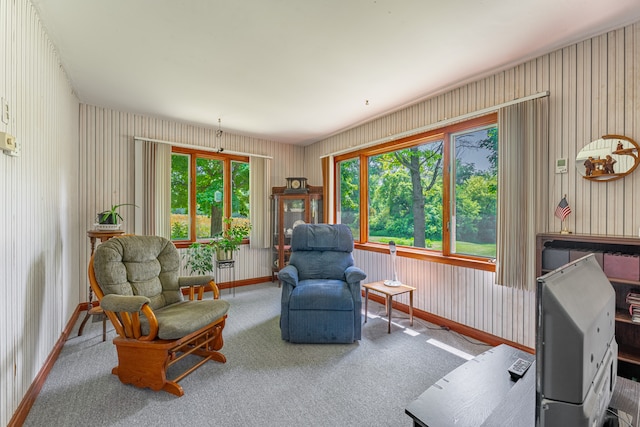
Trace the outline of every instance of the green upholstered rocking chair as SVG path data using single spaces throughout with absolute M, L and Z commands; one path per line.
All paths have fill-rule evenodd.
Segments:
M 222 333 L 230 303 L 219 298 L 219 291 L 211 276 L 179 277 L 180 257 L 174 245 L 163 237 L 130 235 L 112 239 L 98 246 L 89 264 L 89 276 L 90 284 L 105 313 L 113 324 L 118 335 L 113 341 L 117 348 L 118 364 L 112 371 L 124 383 L 156 390 L 163 390 L 181 397 L 185 392 L 177 382 L 210 360 L 226 363 L 226 357 L 218 351 L 223 347 Z M 167 379 L 167 369 L 191 353 L 203 358 L 172 379 Z M 206 286 L 213 291 L 214 299 L 202 299 Z M 183 290 L 189 297 L 185 300 Z

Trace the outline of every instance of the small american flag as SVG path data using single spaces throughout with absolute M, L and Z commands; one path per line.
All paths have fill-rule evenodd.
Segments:
M 561 199 L 561 200 L 556 208 L 555 212 L 555 216 L 561 219 L 561 221 L 564 221 L 567 216 L 571 213 L 571 209 L 567 201 L 566 196 Z

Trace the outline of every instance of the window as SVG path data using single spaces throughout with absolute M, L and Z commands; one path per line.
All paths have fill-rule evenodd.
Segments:
M 241 156 L 226 155 L 174 147 L 172 151 L 171 174 L 171 239 L 177 243 L 182 242 L 186 244 L 199 240 L 206 240 L 216 236 L 222 232 L 224 224 L 223 219 L 229 217 L 236 221 L 248 221 L 249 213 L 249 167 L 248 158 Z
M 355 237 L 361 243 L 386 244 L 392 240 L 398 245 L 451 257 L 496 258 L 497 160 L 497 115 L 487 116 L 336 157 L 336 214 L 337 222 L 350 226 Z
M 345 160 L 338 163 L 338 169 L 340 172 L 340 178 L 337 182 L 338 187 L 336 193 L 338 196 L 338 206 L 337 204 L 339 222 L 348 225 L 351 229 L 354 236 L 357 240 L 360 233 L 360 167 L 359 158 Z

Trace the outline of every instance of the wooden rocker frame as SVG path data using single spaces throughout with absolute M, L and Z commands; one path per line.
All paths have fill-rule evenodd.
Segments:
M 225 363 L 227 358 L 219 351 L 223 346 L 222 331 L 225 325 L 227 315 L 184 337 L 176 340 L 164 340 L 157 338 L 158 323 L 153 311 L 147 303 L 139 311 L 148 319 L 150 330 L 148 335 L 142 335 L 139 312 L 117 312 L 104 310 L 119 336 L 113 339 L 118 355 L 118 365 L 112 369 L 112 374 L 117 375 L 121 382 L 143 388 L 148 387 L 155 391 L 162 390 L 178 396 L 184 395 L 184 389 L 177 383 L 209 360 Z M 192 353 L 203 358 L 172 379 L 167 379 L 167 369 Z M 219 290 L 213 280 L 205 285 L 188 286 L 187 293 L 189 300 L 202 299 L 205 288 L 209 287 L 213 292 L 214 300 L 219 298 Z M 100 302 L 104 298 L 104 293 L 96 280 L 92 256 L 89 265 L 89 284 Z

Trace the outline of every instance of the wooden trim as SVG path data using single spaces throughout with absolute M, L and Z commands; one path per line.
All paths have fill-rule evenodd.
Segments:
M 323 196 L 324 203 L 323 204 L 323 222 L 328 222 L 329 214 L 329 198 L 330 172 L 330 157 L 326 157 L 321 159 L 322 180 Z
M 247 286 L 252 285 L 269 282 L 273 281 L 271 276 L 265 276 L 261 277 L 254 278 L 235 281 L 235 287 Z M 219 290 L 232 288 L 232 282 L 221 282 L 216 284 Z M 181 291 L 183 295 L 188 295 L 189 289 L 184 287 Z M 205 291 L 210 293 L 211 289 L 210 288 Z
M 452 167 L 451 158 L 450 133 L 446 133 L 442 136 L 443 150 L 443 157 L 444 163 L 442 169 L 443 192 L 442 193 L 442 227 L 441 231 L 442 245 L 442 253 L 447 255 L 451 254 L 451 234 L 452 206 L 453 204 L 451 198 L 454 193 L 451 188 L 453 184 L 451 181 Z
M 498 116 L 496 112 L 448 125 L 420 133 L 373 146 L 369 146 L 361 149 L 334 156 L 334 163 L 347 159 L 362 156 L 370 156 L 406 148 L 422 144 L 429 141 L 436 141 L 443 138 L 443 135 L 447 133 L 456 133 L 463 130 L 486 126 L 497 123 Z
M 451 228 L 450 223 L 452 216 L 451 198 L 453 193 L 451 178 L 451 166 L 455 159 L 451 159 L 450 135 L 461 132 L 498 124 L 498 115 L 496 111 L 482 116 L 458 122 L 417 134 L 342 154 L 334 157 L 334 165 L 345 160 L 359 158 L 360 164 L 360 200 L 360 234 L 359 239 L 355 236 L 353 237 L 364 245 L 369 245 L 369 233 L 368 220 L 369 216 L 368 157 L 414 147 L 426 143 L 441 140 L 443 145 L 443 165 L 442 176 L 443 182 L 442 201 L 443 207 L 442 214 L 442 248 L 441 255 L 437 256 L 438 262 L 495 272 L 495 264 L 490 260 L 474 256 L 460 255 L 451 253 Z M 417 248 L 419 252 L 406 252 L 409 257 L 420 259 L 432 259 L 428 252 L 421 248 Z M 336 166 L 336 174 L 334 186 L 334 195 L 337 199 L 338 178 Z M 337 203 L 334 203 L 334 214 L 337 219 Z M 361 249 L 368 249 L 368 246 L 362 246 Z
M 264 283 L 273 281 L 271 275 L 262 277 L 247 279 L 235 281 L 235 287 L 247 286 L 257 284 Z M 222 282 L 217 285 L 220 290 L 224 289 L 228 289 L 232 287 L 230 282 Z
M 81 309 L 81 303 L 75 310 L 66 326 L 40 370 L 34 379 L 30 386 L 9 422 L 7 427 L 19 427 L 23 425 L 31 408 L 35 402 L 45 382 L 68 338 L 78 320 Z M 88 306 L 85 302 L 84 307 Z
M 360 210 L 359 214 L 360 216 L 360 231 L 359 242 L 367 242 L 369 229 L 368 221 L 369 215 L 369 203 L 368 196 L 369 192 L 368 183 L 368 164 L 366 156 L 362 154 L 359 156 L 360 170 L 360 192 L 359 196 Z
M 247 163 L 251 160 L 246 156 L 213 152 L 202 150 L 172 146 L 172 154 L 175 153 L 189 155 L 189 221 L 190 227 L 189 240 L 171 241 L 179 248 L 185 248 L 196 242 L 207 239 L 198 239 L 196 235 L 196 226 L 197 216 L 195 215 L 197 202 L 196 199 L 196 182 L 197 160 L 199 158 L 218 160 L 222 162 L 223 176 L 223 217 L 227 218 L 231 217 L 232 203 L 232 161 Z
M 459 255 L 460 254 L 450 255 L 445 255 L 438 251 L 432 251 L 421 248 L 413 248 L 397 246 L 397 255 L 403 257 L 426 261 L 463 267 L 492 272 L 496 271 L 496 265 L 493 259 Z M 376 243 L 354 243 L 355 249 L 361 250 L 388 254 L 388 245 Z
M 464 335 L 467 337 L 477 340 L 492 346 L 496 346 L 501 344 L 505 344 L 535 355 L 535 349 L 530 348 L 518 343 L 504 339 L 500 337 L 476 329 L 439 316 L 413 307 L 413 316 L 433 324 L 440 326 L 445 330 L 450 330 Z M 391 308 L 409 314 L 409 308 L 407 305 L 394 300 Z M 378 295 L 369 293 L 369 299 L 384 305 L 385 303 L 385 297 Z
M 231 162 L 228 158 L 223 161 L 223 206 L 224 218 L 232 218 L 232 184 L 233 180 L 232 177 Z M 223 222 L 223 230 L 227 230 L 229 228 L 227 224 Z M 196 186 L 194 184 L 194 192 Z
M 193 155 L 190 155 L 188 184 L 189 188 L 188 190 L 189 194 L 189 212 L 188 210 L 189 218 L 189 235 L 190 243 L 197 241 L 196 232 L 197 225 L 196 204 L 196 184 L 195 186 L 196 178 L 196 164 L 197 156 Z
M 189 154 L 195 154 L 199 157 L 203 157 L 216 159 L 223 160 L 232 160 L 244 162 L 249 162 L 249 156 L 229 154 L 225 153 L 227 152 L 221 153 L 214 152 L 207 150 L 203 150 L 195 148 L 189 148 L 172 145 L 171 151 L 176 153 Z

